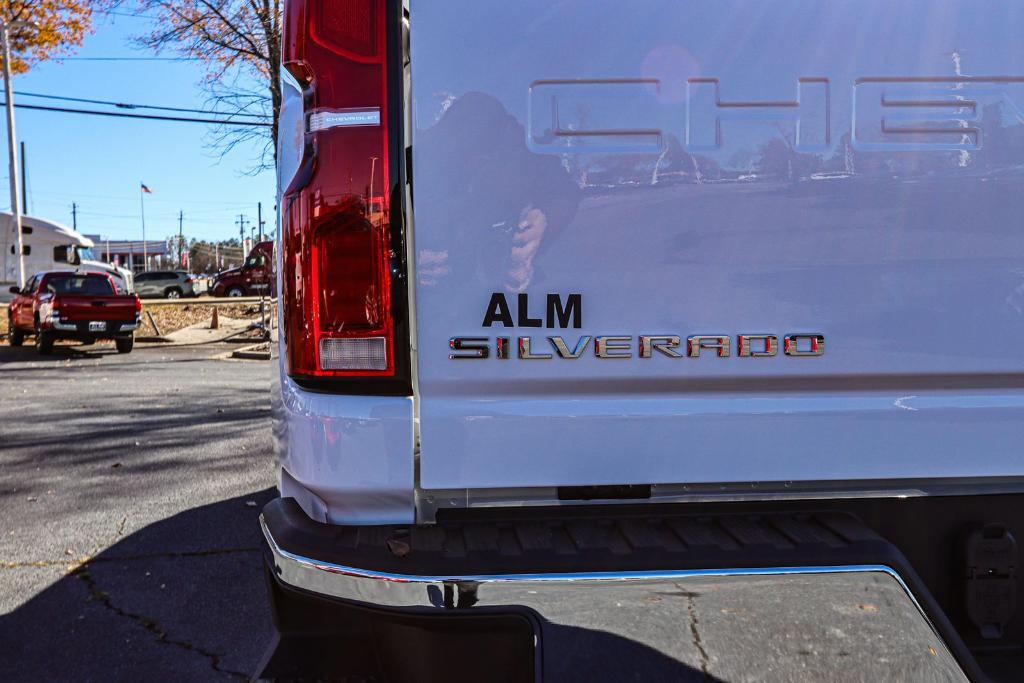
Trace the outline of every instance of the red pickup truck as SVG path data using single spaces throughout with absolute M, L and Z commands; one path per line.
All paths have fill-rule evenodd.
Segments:
M 118 353 L 128 353 L 133 349 L 134 332 L 139 326 L 141 303 L 136 294 L 118 294 L 111 276 L 102 273 L 65 271 L 40 272 L 31 278 L 22 290 L 13 286 L 10 291 L 16 295 L 8 309 L 11 346 L 20 346 L 26 336 L 34 335 L 39 354 L 49 354 L 56 339 L 75 339 L 87 344 L 99 339 L 114 339 Z
M 271 240 L 258 243 L 252 248 L 243 265 L 239 268 L 228 269 L 217 274 L 209 288 L 209 293 L 216 297 L 230 297 L 253 296 L 269 293 L 273 274 L 272 266 L 273 262 L 273 248 L 274 244 Z

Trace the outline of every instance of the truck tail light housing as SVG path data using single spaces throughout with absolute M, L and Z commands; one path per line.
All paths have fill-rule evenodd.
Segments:
M 302 128 L 290 137 L 304 148 L 290 178 L 279 169 L 281 192 L 281 300 L 287 373 L 299 381 L 348 387 L 357 393 L 376 380 L 403 380 L 397 384 L 408 384 L 408 341 L 400 335 L 405 330 L 404 257 L 400 185 L 404 155 L 401 125 L 401 63 L 400 0 L 287 0 L 285 7 L 283 69 L 301 90 Z

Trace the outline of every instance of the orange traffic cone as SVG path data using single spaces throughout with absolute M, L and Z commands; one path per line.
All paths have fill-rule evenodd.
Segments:
M 216 306 L 213 309 L 212 317 L 210 325 L 210 329 L 214 330 L 219 328 L 219 321 L 218 310 Z

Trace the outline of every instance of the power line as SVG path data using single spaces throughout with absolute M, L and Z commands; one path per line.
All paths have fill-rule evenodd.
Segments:
M 138 220 L 139 216 L 138 214 L 113 213 L 104 211 L 99 211 L 93 210 L 87 207 L 83 209 L 80 203 L 78 213 L 81 215 L 87 215 L 95 217 Z M 190 222 L 194 222 L 212 224 L 224 224 L 227 222 L 236 222 L 226 216 L 224 220 L 208 219 L 191 219 Z M 168 220 L 173 218 L 177 219 L 177 213 L 167 212 L 160 212 L 152 215 L 154 220 Z
M 225 208 L 216 210 L 225 210 L 229 211 L 250 206 L 251 202 L 226 203 L 221 200 L 201 200 L 189 198 L 161 197 L 148 197 L 146 202 L 169 202 L 177 204 L 185 203 L 192 204 L 207 204 L 216 205 Z M 96 199 L 111 200 L 136 203 L 138 199 L 136 195 L 129 196 L 123 195 L 89 194 L 87 198 Z M 79 192 L 75 191 L 69 192 L 57 192 L 49 190 L 35 192 L 38 194 L 51 197 L 62 197 L 72 199 L 84 196 Z M 5 175 L 0 175 L 0 182 L 8 180 Z
M 189 222 L 219 225 L 232 222 L 237 210 L 246 207 L 251 206 L 251 202 L 233 204 L 225 204 L 224 208 L 207 210 L 202 209 L 190 211 L 190 216 L 197 214 L 204 216 L 203 218 L 191 218 Z M 93 206 L 97 205 L 96 196 L 80 193 L 66 196 L 77 198 L 75 202 L 78 206 L 78 214 L 96 217 L 131 220 L 138 220 L 138 213 L 123 213 L 106 211 L 102 209 L 98 210 L 91 208 L 88 204 L 83 207 L 80 198 L 93 199 Z M 56 200 L 44 199 L 33 203 L 53 207 L 65 208 L 69 203 L 65 200 Z M 159 211 L 151 214 L 155 220 L 164 220 L 176 217 L 176 212 Z M 223 216 L 222 220 L 215 218 L 218 214 Z M 103 207 L 102 200 L 98 206 Z
M 48 206 L 66 206 L 70 200 L 77 202 L 81 208 L 83 199 L 90 200 L 94 205 L 107 206 L 111 204 L 122 206 L 128 202 L 106 202 L 100 197 L 83 193 L 68 193 L 63 200 L 41 199 L 35 200 L 32 204 L 44 204 Z M 206 216 L 229 215 L 233 221 L 234 216 L 238 216 L 239 209 L 243 209 L 252 206 L 252 202 L 240 203 L 235 204 L 225 203 L 218 209 L 203 209 L 189 210 L 189 216 L 197 215 Z M 152 214 L 156 216 L 171 215 L 175 212 L 158 211 Z M 181 202 L 174 202 L 174 204 L 187 205 L 192 205 L 187 199 Z M 128 217 L 134 214 L 123 214 Z M 167 200 L 168 205 L 173 201 Z M 42 193 L 32 193 L 37 195 Z M 146 198 L 146 202 L 151 201 Z
M 15 108 L 21 108 L 25 109 L 90 115 L 168 121 L 201 123 L 223 125 L 271 127 L 272 123 L 255 121 L 251 122 L 216 119 L 185 117 L 177 117 L 147 114 L 138 114 L 119 112 L 108 112 L 92 110 L 76 109 L 38 105 L 14 103 Z M 5 102 L 0 101 L 0 106 L 5 106 Z
M 15 95 L 30 97 L 75 102 L 106 105 L 124 109 L 147 109 L 182 112 L 198 113 L 214 115 L 239 116 L 249 117 L 268 118 L 266 114 L 236 113 L 224 112 L 201 109 L 185 108 L 110 101 L 54 95 L 21 91 L 14 91 Z
M 130 57 L 114 56 L 92 57 L 85 57 L 75 56 L 73 57 L 61 57 L 56 61 L 167 61 L 171 62 L 186 61 L 200 61 L 199 58 L 181 57 Z
M 147 19 L 152 19 L 156 20 L 161 18 L 157 16 L 140 13 L 121 12 L 114 10 L 110 10 L 92 9 L 93 13 L 108 15 Z

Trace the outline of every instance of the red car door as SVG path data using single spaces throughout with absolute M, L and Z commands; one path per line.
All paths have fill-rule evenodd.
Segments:
M 250 254 L 245 263 L 242 270 L 246 295 L 255 295 L 266 291 L 270 278 L 269 257 L 263 249 L 254 249 Z
M 33 314 L 33 293 L 40 277 L 37 275 L 29 279 L 26 283 L 25 287 L 12 301 L 10 305 L 13 320 L 15 325 L 20 328 L 26 330 L 32 329 L 34 325 Z
M 251 282 L 249 283 L 250 291 L 256 294 L 266 291 L 270 277 L 269 258 L 266 253 L 260 253 L 257 257 L 257 261 L 255 267 L 253 268 Z

